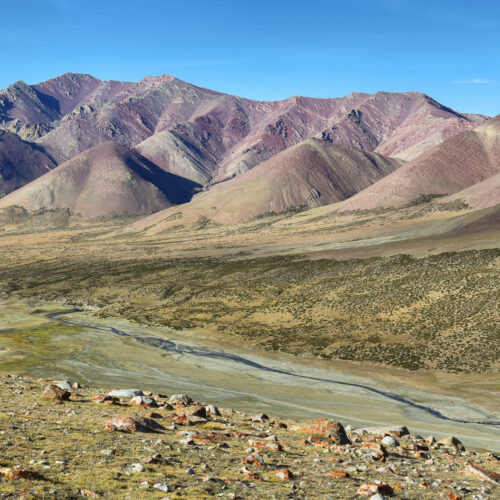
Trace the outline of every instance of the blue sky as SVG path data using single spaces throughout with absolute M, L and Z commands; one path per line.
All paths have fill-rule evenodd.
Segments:
M 1 54 L 0 89 L 18 80 L 34 83 L 68 72 L 89 73 L 101 79 L 138 80 L 147 75 L 170 74 L 201 86 L 250 98 L 274 100 L 296 95 L 335 97 L 358 91 L 370 92 L 415 90 L 427 93 L 442 103 L 463 112 L 475 112 L 493 115 L 500 113 L 500 0 L 304 0 L 232 1 L 108 0 L 25 0 L 21 2 L 1 0 L 2 28 L 0 32 Z

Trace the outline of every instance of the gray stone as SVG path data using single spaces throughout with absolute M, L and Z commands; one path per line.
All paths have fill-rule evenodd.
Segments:
M 137 396 L 142 396 L 143 394 L 142 390 L 136 389 L 120 389 L 116 390 L 113 390 L 106 395 L 116 397 L 123 398 L 131 398 Z
M 170 486 L 166 483 L 157 483 L 153 485 L 153 488 L 167 493 L 171 491 L 171 490 Z
M 140 473 L 145 471 L 145 467 L 144 465 L 140 463 L 135 463 L 137 464 L 131 464 L 129 467 L 132 472 L 135 472 Z
M 382 443 L 387 446 L 399 446 L 399 442 L 393 436 L 387 435 L 382 439 Z
M 184 394 L 175 394 L 177 395 L 173 395 L 169 398 L 170 403 L 175 403 L 180 402 L 186 405 L 191 404 L 193 401 L 188 395 Z

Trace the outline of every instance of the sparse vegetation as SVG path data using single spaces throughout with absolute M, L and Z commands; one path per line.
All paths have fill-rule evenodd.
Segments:
M 362 360 L 395 365 L 413 370 L 425 368 L 457 372 L 486 372 L 493 369 L 500 355 L 497 278 L 500 267 L 500 249 L 445 253 L 417 260 L 408 255 L 347 261 L 301 259 L 290 257 L 270 257 L 258 259 L 224 258 L 164 258 L 158 257 L 124 258 L 116 254 L 71 256 L 12 266 L 5 260 L 0 265 L 0 290 L 5 294 L 65 301 L 76 304 L 90 304 L 100 307 L 100 315 L 123 317 L 145 324 L 162 324 L 176 329 L 195 328 L 215 329 L 229 336 L 238 336 L 263 348 L 330 359 Z
M 453 211 L 466 210 L 471 208 L 470 205 L 465 202 L 461 199 L 456 200 L 445 203 L 438 203 L 436 206 L 437 209 L 441 211 L 448 211 L 446 210 Z
M 424 204 L 429 202 L 437 198 L 446 196 L 446 194 L 420 194 L 418 197 L 408 203 L 404 208 L 408 208 Z
M 399 426 L 386 431 L 352 432 L 335 422 L 322 420 L 301 424 L 261 414 L 252 416 L 221 407 L 219 415 L 191 416 L 206 409 L 198 403 L 170 406 L 166 395 L 152 395 L 157 408 L 140 407 L 130 404 L 130 397 L 107 404 L 96 404 L 92 397 L 106 394 L 107 390 L 81 386 L 65 401 L 40 399 L 42 392 L 52 381 L 13 376 L 0 376 L 2 410 L 0 414 L 2 433 L 0 448 L 0 498 L 47 499 L 69 499 L 87 497 L 114 499 L 205 499 L 217 497 L 230 498 L 353 498 L 365 484 L 379 481 L 381 490 L 413 499 L 457 498 L 456 492 L 466 491 L 472 495 L 463 498 L 494 498 L 499 486 L 484 481 L 484 471 L 494 477 L 500 467 L 494 454 L 468 450 L 455 438 L 425 440 Z M 106 423 L 127 418 L 149 423 L 157 428 L 156 432 L 107 430 Z M 8 476 L 13 470 L 31 477 L 16 479 Z M 466 466 L 473 461 L 475 472 Z M 285 469 L 286 477 L 278 474 Z

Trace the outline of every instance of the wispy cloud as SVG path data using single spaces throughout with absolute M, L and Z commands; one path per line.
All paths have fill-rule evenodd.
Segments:
M 480 78 L 472 78 L 474 79 L 464 80 L 456 80 L 451 83 L 455 84 L 488 84 L 492 83 L 491 80 Z

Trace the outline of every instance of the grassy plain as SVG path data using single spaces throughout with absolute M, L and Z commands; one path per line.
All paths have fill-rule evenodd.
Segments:
M 121 317 L 148 325 L 161 325 L 229 338 L 267 350 L 277 350 L 309 358 L 366 361 L 416 370 L 422 369 L 469 373 L 490 373 L 498 370 L 499 348 L 498 278 L 500 269 L 498 227 L 490 222 L 497 212 L 432 211 L 419 205 L 402 212 L 381 214 L 364 213 L 315 219 L 314 213 L 270 217 L 235 226 L 177 228 L 162 234 L 148 234 L 121 232 L 131 219 L 94 220 L 90 222 L 56 213 L 42 213 L 33 218 L 18 214 L 0 233 L 0 294 L 97 307 L 102 317 Z M 462 251 L 445 251 L 454 245 Z M 470 226 L 482 229 L 475 233 Z

